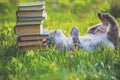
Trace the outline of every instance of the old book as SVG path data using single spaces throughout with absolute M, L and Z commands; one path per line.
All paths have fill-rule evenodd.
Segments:
M 45 20 L 47 17 L 47 15 L 43 15 L 45 16 L 17 16 L 17 20 L 24 20 L 22 21 L 31 20 Z
M 38 24 L 43 24 L 44 20 L 18 20 L 17 23 L 17 25 L 21 25 L 28 24 L 37 24 L 40 23 Z
M 47 34 L 31 34 L 29 35 L 21 35 L 18 37 L 22 40 L 36 40 L 45 39 L 49 38 L 49 35 Z
M 19 49 L 22 50 L 48 50 L 49 49 L 48 46 L 43 44 L 44 45 L 36 45 L 24 46 L 20 46 Z
M 19 11 L 23 10 L 21 11 L 34 10 L 41 10 L 45 9 L 45 1 L 41 1 L 43 2 L 36 2 L 24 3 L 19 4 L 18 9 Z
M 40 9 L 42 10 L 18 10 L 16 13 L 17 16 L 44 16 L 46 13 L 44 9 Z
M 45 1 L 40 1 L 42 2 L 36 2 L 24 3 L 19 4 L 20 7 L 27 6 L 32 6 L 41 5 L 45 5 Z
M 34 22 L 40 22 L 41 23 L 42 22 L 43 24 L 44 20 L 17 20 L 16 24 L 17 23 L 23 23 Z
M 20 11 L 24 10 L 22 11 L 27 10 L 41 10 L 45 9 L 45 6 L 43 5 L 37 5 L 33 6 L 19 6 L 18 9 Z
M 38 40 L 22 40 L 18 39 L 17 41 L 17 45 L 20 46 L 24 46 L 37 45 L 43 45 L 44 44 L 46 40 L 42 39 Z
M 31 34 L 41 34 L 43 29 L 42 24 L 38 23 L 33 23 L 31 24 L 16 24 L 16 26 L 14 28 L 15 33 L 17 36 Z

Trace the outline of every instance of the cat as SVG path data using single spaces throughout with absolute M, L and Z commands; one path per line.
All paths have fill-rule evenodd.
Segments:
M 106 46 L 113 48 L 113 49 L 117 47 L 118 48 L 120 48 L 119 45 L 120 47 L 120 42 L 119 44 L 120 40 L 118 26 L 118 25 L 115 19 L 110 15 L 106 13 L 103 13 L 99 12 L 98 15 L 98 17 L 101 21 L 101 23 L 94 26 L 88 29 L 88 34 L 87 34 L 83 36 L 76 36 L 76 34 L 79 35 L 79 29 L 77 27 L 73 27 L 71 31 L 71 33 L 75 33 L 75 32 L 77 33 L 73 36 L 72 37 L 73 41 L 75 41 L 74 44 L 78 43 L 77 44 L 78 46 L 82 46 L 81 49 L 89 52 L 94 51 L 98 48 L 100 48 L 102 43 Z M 76 42 L 76 38 L 78 40 L 80 41 L 77 41 Z M 75 36 L 77 37 L 74 37 Z
M 74 51 L 74 48 L 77 47 L 80 49 L 84 50 L 88 52 L 95 51 L 96 49 L 101 47 L 101 44 L 103 44 L 108 47 L 110 47 L 114 49 L 116 48 L 120 48 L 120 33 L 118 28 L 118 24 L 116 20 L 109 14 L 107 13 L 103 13 L 99 12 L 97 15 L 101 22 L 101 23 L 98 24 L 89 28 L 88 30 L 88 34 L 87 34 L 83 36 L 80 35 L 79 30 L 77 27 L 73 27 L 70 32 L 70 36 L 68 37 L 66 37 L 62 31 L 63 30 L 57 29 L 59 30 L 54 30 L 50 31 L 50 34 L 51 44 L 56 46 L 57 49 L 61 52 L 68 50 Z

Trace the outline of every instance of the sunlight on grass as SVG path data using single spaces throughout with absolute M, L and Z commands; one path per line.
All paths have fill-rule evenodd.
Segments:
M 70 57 L 71 55 L 69 51 L 65 53 L 61 53 L 59 52 L 54 48 L 52 48 L 46 51 L 33 50 L 27 51 L 20 51 L 16 45 L 16 39 L 17 39 L 14 33 L 14 26 L 16 23 L 16 13 L 19 3 L 27 2 L 38 1 L 44 1 L 42 0 L 19 0 L 18 4 L 17 0 L 0 0 L 0 52 L 0 79 L 5 77 L 5 79 L 14 80 L 119 80 L 120 78 L 119 76 L 120 72 L 120 51 L 119 49 L 115 51 L 110 48 L 106 48 L 105 46 L 103 50 L 97 50 L 96 52 L 88 53 L 84 51 L 76 49 L 74 53 L 75 53 L 73 58 Z M 62 29 L 64 33 L 68 36 L 71 28 L 75 26 L 79 27 L 80 31 L 80 35 L 83 35 L 87 33 L 87 31 L 88 27 L 92 26 L 100 22 L 96 15 L 96 13 L 100 11 L 105 12 L 109 12 L 110 10 L 110 5 L 108 1 L 106 0 L 55 0 L 46 0 L 46 9 L 48 17 L 45 21 L 44 26 L 43 27 L 49 30 L 49 31 L 55 29 Z M 120 22 L 120 18 L 118 16 L 116 21 Z

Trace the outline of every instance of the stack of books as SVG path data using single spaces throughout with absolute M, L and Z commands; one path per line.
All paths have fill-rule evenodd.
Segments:
M 15 33 L 17 37 L 17 44 L 20 49 L 26 49 L 24 50 L 29 49 L 29 50 L 32 49 L 38 49 L 42 50 L 44 49 L 48 49 L 48 47 L 46 43 L 46 39 L 47 40 L 49 36 L 47 35 L 49 34 L 48 31 L 44 30 L 43 28 L 43 24 L 47 16 L 46 14 L 45 7 L 45 2 L 43 1 L 44 2 L 40 2 L 24 3 L 20 4 L 17 11 L 16 12 L 17 19 L 16 24 L 14 28 Z

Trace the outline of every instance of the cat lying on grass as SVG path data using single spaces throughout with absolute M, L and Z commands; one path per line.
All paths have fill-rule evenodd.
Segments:
M 54 30 L 50 32 L 50 36 L 52 43 L 52 45 L 55 45 L 59 51 L 65 51 L 66 49 L 68 50 L 72 50 L 72 52 L 77 45 L 78 49 L 80 49 L 84 50 L 88 52 L 95 51 L 96 49 L 101 47 L 101 44 L 103 44 L 108 47 L 110 47 L 114 49 L 115 48 L 120 48 L 120 35 L 117 22 L 116 21 L 113 17 L 106 13 L 98 13 L 98 17 L 101 21 L 101 23 L 94 26 L 90 28 L 89 27 L 88 34 L 84 35 L 85 36 L 80 36 L 79 33 L 79 29 L 77 27 L 73 27 L 70 32 L 71 35 L 68 37 L 67 37 L 63 34 L 62 30 Z

